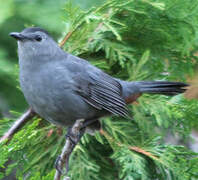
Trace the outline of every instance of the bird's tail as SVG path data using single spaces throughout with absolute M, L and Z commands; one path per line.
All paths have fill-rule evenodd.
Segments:
M 173 96 L 178 94 L 183 93 L 186 91 L 186 87 L 189 86 L 188 84 L 180 82 L 176 82 L 162 81 L 138 81 L 140 82 L 136 82 L 137 87 L 138 86 L 140 93 L 158 94 L 168 95 L 169 96 Z

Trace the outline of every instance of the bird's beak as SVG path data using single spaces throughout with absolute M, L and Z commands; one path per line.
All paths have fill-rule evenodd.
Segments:
M 17 40 L 22 40 L 27 38 L 22 34 L 17 32 L 11 32 L 9 35 Z

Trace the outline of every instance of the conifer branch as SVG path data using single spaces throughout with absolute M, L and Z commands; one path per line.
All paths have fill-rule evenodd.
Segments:
M 104 22 L 100 22 L 94 31 L 94 33 L 98 32 L 101 28 L 102 30 L 102 28 L 104 24 Z M 105 19 L 109 18 L 110 15 L 112 11 L 112 9 L 109 9 L 108 13 L 105 15 Z M 88 40 L 88 44 L 89 43 L 95 39 L 92 37 L 91 36 Z
M 23 126 L 27 121 L 28 120 L 32 118 L 37 114 L 35 113 L 31 108 L 27 110 L 20 118 L 16 120 L 12 127 L 3 135 L 4 136 L 0 138 L 0 143 L 7 139 L 9 140 L 7 141 L 11 140 L 12 136 L 23 127 Z
M 139 147 L 135 146 L 128 146 L 129 149 L 136 152 L 143 154 L 146 156 L 148 156 L 150 158 L 160 162 L 163 164 L 165 163 L 163 162 L 157 157 L 151 153 L 147 151 L 146 151 L 143 149 Z M 106 140 L 107 138 L 110 142 L 115 143 L 120 147 L 121 147 L 123 146 L 124 145 L 119 142 L 116 142 L 116 140 L 112 138 L 109 134 L 102 129 L 100 129 L 100 134 L 106 137 Z
M 59 180 L 61 179 L 61 175 L 63 175 L 63 169 L 64 165 L 66 165 L 66 169 L 65 176 L 67 175 L 69 168 L 69 158 L 74 149 L 76 145 L 80 140 L 82 136 L 84 133 L 84 128 L 83 130 L 81 129 L 83 125 L 83 120 L 81 119 L 79 120 L 77 120 L 68 133 L 69 133 L 67 138 L 66 139 L 65 144 L 62 150 L 61 154 L 57 160 L 56 164 L 55 162 L 56 168 L 56 172 L 54 178 L 54 180 Z M 64 179 L 70 180 L 69 176 Z M 72 141 L 71 139 L 72 136 Z
M 60 47 L 63 47 L 66 42 L 75 31 L 85 22 L 81 22 L 77 27 L 76 26 L 74 30 L 67 33 L 63 39 L 59 44 Z M 103 27 L 104 23 L 105 22 L 100 22 L 102 23 L 99 23 L 94 32 L 97 32 Z M 112 10 L 111 8 L 105 16 L 105 18 L 108 18 L 110 15 L 112 11 Z M 95 38 L 91 37 L 88 39 L 88 43 L 89 43 Z M 97 13 L 97 10 L 96 11 Z
M 94 32 L 98 32 L 103 26 L 104 23 L 102 22 L 100 23 L 99 23 Z M 89 43 L 95 39 L 92 37 L 91 36 L 88 40 L 88 44 Z

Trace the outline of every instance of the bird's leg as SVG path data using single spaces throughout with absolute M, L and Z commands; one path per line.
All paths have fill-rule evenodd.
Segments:
M 83 124 L 82 128 L 86 129 L 86 133 L 88 133 L 88 134 L 93 136 L 94 134 L 95 136 L 95 132 L 100 130 L 101 128 L 101 124 L 98 118 L 93 118 L 95 119 L 88 119 L 83 122 Z
M 100 120 L 97 118 L 93 118 L 95 119 L 92 119 L 84 121 L 81 129 L 85 128 L 90 125 L 95 123 Z
M 54 179 L 55 180 L 60 180 L 61 175 L 62 175 L 64 165 L 65 163 L 66 169 L 65 175 L 66 173 L 66 176 L 69 170 L 69 158 L 73 150 L 77 144 L 79 142 L 85 131 L 85 128 L 82 128 L 83 124 L 83 120 L 77 120 L 73 126 L 69 128 L 66 137 L 66 141 L 61 154 L 57 159 L 55 164 L 56 172 Z

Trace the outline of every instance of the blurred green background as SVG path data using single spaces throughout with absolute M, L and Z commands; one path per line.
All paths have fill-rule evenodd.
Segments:
M 88 179 L 88 173 L 91 180 L 93 176 L 97 179 L 109 180 L 117 178 L 117 174 L 126 179 L 147 179 L 155 174 L 161 177 L 170 177 L 170 173 L 177 179 L 184 180 L 188 180 L 193 176 L 198 179 L 197 158 L 189 150 L 198 151 L 198 124 L 197 117 L 198 101 L 198 82 L 196 70 L 198 65 L 198 0 L 176 0 L 133 0 L 129 1 L 113 0 L 105 6 L 101 6 L 104 0 L 74 0 L 69 2 L 73 5 L 81 8 L 71 7 L 67 0 L 2 0 L 0 6 L 0 112 L 0 116 L 11 116 L 10 111 L 16 111 L 20 115 L 28 107 L 19 86 L 18 75 L 17 45 L 15 40 L 8 36 L 10 32 L 23 30 L 27 26 L 39 26 L 49 31 L 56 41 L 62 40 L 66 32 L 76 29 L 63 48 L 74 54 L 89 60 L 95 65 L 112 75 L 119 78 L 130 80 L 166 80 L 190 82 L 195 85 L 185 94 L 169 98 L 162 96 L 142 96 L 135 105 L 129 107 L 133 114 L 134 121 L 114 117 L 103 120 L 103 127 L 116 142 L 121 142 L 128 145 L 141 147 L 158 156 L 162 161 L 155 161 L 132 151 L 126 151 L 125 146 L 114 148 L 115 144 L 99 134 L 95 137 L 86 135 L 73 157 L 71 162 L 75 176 L 74 179 Z M 22 177 L 26 173 L 33 177 L 31 180 L 38 180 L 39 173 L 44 176 L 53 171 L 55 160 L 61 149 L 61 145 L 64 141 L 64 135 L 59 132 L 58 128 L 36 117 L 13 137 L 12 141 L 6 146 L 0 146 L 0 165 L 8 173 L 15 166 Z M 0 134 L 4 134 L 16 118 L 0 118 Z M 81 9 L 87 10 L 94 6 L 100 6 L 99 11 L 81 12 Z M 6 168 L 4 164 L 9 159 L 16 163 Z M 189 149 L 183 149 L 179 146 L 172 145 L 184 145 Z M 19 162 L 23 167 L 23 171 L 18 166 Z M 76 173 L 76 169 L 84 170 Z M 97 27 L 103 22 L 103 27 Z M 76 178 L 79 174 L 83 178 Z M 165 161 L 166 167 L 162 162 Z
M 8 33 L 15 31 L 19 31 L 23 30 L 26 26 L 39 26 L 43 28 L 48 30 L 53 36 L 57 41 L 64 31 L 65 26 L 64 21 L 65 15 L 64 8 L 64 4 L 68 1 L 62 0 L 45 0 L 8 0 L 6 1 L 1 1 L 0 8 L 0 83 L 0 112 L 1 116 L 4 115 L 9 116 L 9 111 L 12 110 L 19 112 L 23 112 L 27 107 L 27 105 L 21 92 L 18 86 L 18 69 L 17 50 L 16 41 L 9 37 Z M 71 2 L 86 10 L 93 6 L 97 6 L 101 4 L 104 0 L 76 0 Z

